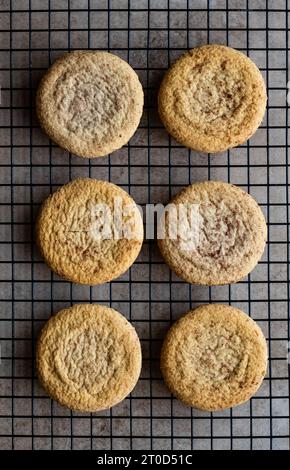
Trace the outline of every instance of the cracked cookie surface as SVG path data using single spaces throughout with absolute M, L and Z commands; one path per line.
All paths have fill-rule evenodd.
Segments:
M 132 325 L 118 312 L 102 305 L 81 304 L 62 310 L 48 321 L 44 327 L 38 339 L 36 360 L 39 379 L 49 395 L 63 405 L 71 409 L 87 412 L 92 412 L 110 408 L 124 399 L 133 389 L 139 377 L 141 368 L 141 351 L 140 342 L 136 332 Z
M 161 370 L 165 381 L 172 393 L 186 404 L 198 409 L 213 411 L 235 406 L 248 400 L 259 388 L 266 373 L 267 365 L 267 347 L 265 338 L 259 326 L 250 317 L 240 310 L 230 306 L 215 304 L 201 306 L 190 311 L 175 323 L 168 332 L 163 344 L 161 354 Z
M 137 128 L 142 115 L 143 105 L 143 91 L 137 75 L 127 62 L 110 53 L 98 51 L 76 51 L 64 55 L 53 64 L 44 76 L 38 89 L 36 101 L 37 114 L 42 127 L 52 140 L 62 147 L 79 156 L 86 157 L 93 157 L 106 155 L 120 148 L 127 143 Z
M 267 235 L 267 228 L 264 216 L 256 201 L 247 193 L 238 187 L 227 183 L 215 181 L 207 181 L 194 184 L 186 188 L 171 200 L 169 204 L 178 210 L 178 234 L 172 237 L 170 230 L 171 219 L 169 212 L 164 211 L 165 217 L 161 219 L 160 224 L 164 229 L 164 236 L 157 241 L 162 255 L 169 267 L 180 277 L 187 282 L 194 284 L 209 285 L 219 285 L 236 283 L 252 271 L 262 256 L 265 246 Z M 197 211 L 192 213 L 192 218 L 183 220 L 179 207 L 195 207 Z M 197 236 L 192 245 L 186 243 L 195 232 Z
M 63 186 L 45 200 L 40 210 L 36 225 L 36 241 L 43 257 L 50 268 L 63 278 L 72 282 L 89 285 L 102 284 L 118 277 L 132 265 L 140 252 L 143 240 L 143 224 L 141 215 L 133 199 L 121 188 L 111 183 L 104 181 L 99 181 L 89 178 L 79 178 Z M 119 219 L 114 218 L 114 214 L 121 215 Z M 119 232 L 115 231 L 119 228 Z
M 264 80 L 258 68 L 249 58 L 240 52 L 228 47 L 219 45 L 206 45 L 192 49 L 179 58 L 170 68 L 163 79 L 158 96 L 158 105 L 160 117 L 167 131 L 179 142 L 185 146 L 197 151 L 211 153 L 220 152 L 239 145 L 251 137 L 257 129 L 261 123 L 265 112 L 267 98 Z

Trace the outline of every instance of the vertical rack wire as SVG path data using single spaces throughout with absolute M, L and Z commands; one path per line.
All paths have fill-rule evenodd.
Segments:
M 10 31 L 9 38 L 10 42 L 9 44 L 10 48 L 9 61 L 10 74 L 9 75 L 9 83 L 10 91 L 9 89 L 10 103 L 10 171 L 11 185 L 10 189 L 11 205 L 10 209 L 11 223 L 11 255 L 12 261 L 14 258 L 14 213 L 13 208 L 14 200 L 13 187 L 12 183 L 13 179 L 13 111 L 12 107 L 13 99 L 13 85 L 12 62 L 12 49 L 13 45 L 12 34 L 12 0 L 10 0 L 10 8 L 9 19 Z M 12 339 L 11 356 L 11 392 L 12 396 L 11 405 L 11 449 L 14 450 L 14 386 L 15 364 L 14 359 L 15 351 L 15 347 L 14 342 Z M 14 338 L 15 326 L 14 295 L 14 266 L 12 262 L 11 277 L 12 297 L 11 320 L 11 330 L 12 338 Z
M 32 64 L 31 54 L 32 48 L 32 43 L 31 4 L 31 0 L 29 0 L 29 56 L 29 89 L 30 101 L 29 120 L 30 124 L 29 135 L 29 155 L 30 177 L 30 199 L 31 203 L 30 212 L 30 218 L 32 222 L 34 218 L 33 195 L 33 120 L 33 95 L 32 72 L 31 68 Z M 34 450 L 34 399 L 33 401 L 34 393 L 34 234 L 33 223 L 31 223 L 30 229 L 31 255 L 31 266 L 30 270 L 31 278 L 31 318 L 31 352 L 32 362 L 31 385 L 31 430 L 32 450 Z
M 269 183 L 270 185 L 269 176 L 269 114 L 269 108 L 267 108 L 266 113 L 266 117 L 267 127 L 266 131 L 267 135 L 267 198 L 266 202 L 267 212 L 267 219 L 269 222 L 270 216 L 270 190 Z M 270 424 L 270 431 L 269 435 L 270 439 L 270 450 L 272 450 L 273 437 L 272 422 L 272 364 L 270 359 L 269 364 L 269 390 Z M 266 0 L 266 83 L 269 84 L 269 61 L 268 50 L 269 46 L 268 31 L 269 30 L 268 25 L 268 0 Z M 271 352 L 272 348 L 271 341 L 271 305 L 268 301 L 268 333 L 270 340 L 268 344 L 269 357 L 271 358 L 272 356 Z M 270 277 L 270 265 L 269 261 L 270 255 L 270 245 L 268 241 L 267 247 L 267 256 L 268 260 L 267 269 L 268 278 L 267 281 L 267 289 L 268 299 L 271 299 L 270 285 L 269 281 Z M 268 227 L 268 239 L 269 241 L 269 225 Z
M 247 191 L 250 192 L 250 155 L 249 142 L 247 142 L 247 184 Z M 246 37 L 247 55 L 249 55 L 249 5 L 248 0 L 247 0 L 246 9 L 247 7 L 246 20 L 246 24 L 247 30 Z M 251 291 L 250 286 L 251 278 L 251 274 L 248 275 L 249 283 L 248 281 L 248 286 L 249 312 L 248 312 L 251 317 Z M 252 402 L 250 402 L 250 433 L 252 436 Z M 250 445 L 250 450 L 252 450 L 252 439 Z
M 286 195 L 286 205 L 287 209 L 286 214 L 286 221 L 287 231 L 286 235 L 287 251 L 287 291 L 288 303 L 287 307 L 288 311 L 288 316 L 290 317 L 290 247 L 289 224 L 290 226 L 289 217 L 289 186 L 288 153 L 288 133 L 289 121 L 288 116 L 289 108 L 288 104 L 289 82 L 289 59 L 288 55 L 289 45 L 289 40 L 288 35 L 286 32 L 286 81 L 287 85 L 286 96 L 286 111 L 285 134 L 285 173 Z M 290 318 L 288 322 L 288 346 L 287 350 L 288 370 L 288 405 L 290 410 Z M 288 11 L 285 16 L 285 22 L 286 31 L 287 33 L 289 25 L 288 16 Z M 288 6 L 288 0 L 287 1 L 287 8 Z

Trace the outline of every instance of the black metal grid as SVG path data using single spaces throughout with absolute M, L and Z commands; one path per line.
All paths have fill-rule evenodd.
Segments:
M 289 380 L 287 359 L 289 287 L 289 195 L 288 156 L 288 109 L 286 100 L 288 75 L 288 0 L 63 0 L 3 0 L 0 4 L 0 68 L 1 72 L 0 171 L 1 185 L 0 216 L 0 287 L 1 291 L 0 328 L 1 359 L 0 372 L 0 449 L 289 449 Z M 140 256 L 128 273 L 108 285 L 89 288 L 70 284 L 53 275 L 43 263 L 35 249 L 33 237 L 33 221 L 41 201 L 58 186 L 81 175 L 108 179 L 128 190 L 138 203 L 165 202 L 183 186 L 202 179 L 220 179 L 240 185 L 255 197 L 268 217 L 269 241 L 262 261 L 248 278 L 237 285 L 213 288 L 194 287 L 178 280 L 163 263 L 154 244 L 146 242 Z M 166 134 L 156 116 L 156 92 L 161 79 L 169 64 L 185 50 L 206 42 L 227 44 L 247 53 L 261 69 L 267 82 L 269 99 L 264 123 L 250 141 L 238 148 L 217 156 L 199 155 L 180 146 Z M 34 345 L 37 334 L 47 318 L 62 307 L 88 300 L 111 305 L 129 318 L 137 329 L 143 344 L 143 369 L 141 379 L 130 397 L 110 411 L 92 415 L 69 412 L 50 400 L 39 386 L 34 369 Z M 239 306 L 257 320 L 268 338 L 270 355 L 269 373 L 257 395 L 244 406 L 218 413 L 204 413 L 186 408 L 170 396 L 160 377 L 158 366 L 160 343 L 169 324 L 192 306 L 209 301 L 224 302 Z M 40 130 L 34 112 L 34 95 L 39 78 L 53 60 L 67 50 L 88 48 L 109 50 L 128 60 L 140 76 L 146 95 L 144 114 L 138 130 L 128 145 L 111 156 L 89 161 L 67 154 L 47 139 Z

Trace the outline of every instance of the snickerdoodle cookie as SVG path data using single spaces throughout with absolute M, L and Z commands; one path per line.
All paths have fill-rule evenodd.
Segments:
M 135 330 L 129 322 L 118 312 L 110 308 L 99 305 L 80 304 L 63 310 L 49 320 L 44 327 L 38 340 L 36 361 L 39 379 L 50 396 L 61 404 L 71 409 L 87 412 L 94 412 L 111 407 L 121 401 L 132 391 L 140 375 L 141 363 L 141 349 L 139 340 Z
M 180 143 L 196 151 L 212 153 L 219 152 L 240 145 L 252 136 L 261 123 L 265 112 L 267 98 L 264 80 L 257 66 L 244 54 L 231 48 L 220 45 L 206 45 L 192 49 L 179 58 L 170 68 L 163 79 L 159 92 L 158 103 L 160 117 L 167 131 Z
M 260 208 L 254 199 L 247 193 L 238 187 L 227 183 L 215 181 L 206 181 L 190 185 L 173 198 L 164 212 L 159 224 L 158 237 L 158 242 L 161 253 L 168 265 L 180 277 L 191 284 L 210 285 L 219 285 L 235 283 L 252 271 L 262 256 L 266 242 L 267 230 L 265 219 Z
M 202 306 L 190 311 L 171 327 L 164 341 L 161 354 L 161 370 L 166 383 L 173 394 L 187 405 L 204 410 L 212 411 L 232 407 L 247 401 L 258 390 L 265 375 L 267 367 L 267 350 L 266 341 L 260 328 L 251 318 L 240 310 L 226 305 L 211 304 Z
M 120 148 L 127 143 L 137 129 L 142 114 L 143 104 L 143 91 L 137 75 L 127 62 L 110 53 L 98 51 L 76 51 L 64 55 L 52 65 L 42 79 L 37 92 L 36 107 L 39 120 L 42 127 L 49 137 L 61 147 L 81 157 L 94 157 L 106 155 Z
M 121 188 L 111 183 L 88 178 L 79 178 L 63 186 L 45 200 L 40 210 L 36 225 L 36 241 L 45 260 L 52 270 L 65 279 L 77 283 L 91 285 L 104 283 L 116 278 L 126 271 L 134 262 L 140 251 L 143 240 L 143 225 L 141 213 L 132 198 Z

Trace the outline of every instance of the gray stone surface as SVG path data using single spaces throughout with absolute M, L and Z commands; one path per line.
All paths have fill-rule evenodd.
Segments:
M 10 1 L 1 1 L 0 28 L 1 107 L 0 112 L 0 262 L 0 338 L 2 358 L 0 368 L 0 448 L 5 449 L 169 449 L 289 449 L 289 386 L 286 356 L 287 346 L 287 206 L 287 133 L 286 84 L 287 79 L 286 0 L 211 0 L 209 12 L 206 0 L 151 0 L 148 11 L 148 0 L 108 0 L 74 1 L 31 1 L 32 11 L 28 13 L 28 1 L 12 1 L 13 11 L 9 12 Z M 204 179 L 220 179 L 240 185 L 251 193 L 261 205 L 269 223 L 269 243 L 262 261 L 248 278 L 237 285 L 211 288 L 190 286 L 177 279 L 163 263 L 154 244 L 145 244 L 137 263 L 121 278 L 108 285 L 91 288 L 69 284 L 51 273 L 41 260 L 33 242 L 33 221 L 41 201 L 55 188 L 75 177 L 88 176 L 108 179 L 126 188 L 139 203 L 164 202 L 188 183 Z M 262 126 L 248 143 L 227 153 L 210 157 L 190 152 L 172 140 L 161 126 L 156 113 L 156 93 L 160 80 L 171 61 L 189 48 L 207 42 L 227 43 L 247 53 L 262 70 L 269 87 L 268 110 Z M 33 363 L 35 338 L 46 319 L 60 308 L 81 301 L 103 302 L 117 309 L 133 322 L 142 339 L 144 358 L 142 376 L 131 396 L 112 410 L 92 415 L 73 413 L 50 401 L 36 379 Z M 108 157 L 90 161 L 71 156 L 51 143 L 40 130 L 34 112 L 34 91 L 39 79 L 51 61 L 69 49 L 89 48 L 109 50 L 128 60 L 137 71 L 144 86 L 150 107 L 145 109 L 141 125 L 128 146 Z M 188 409 L 171 397 L 160 378 L 158 359 L 160 343 L 171 321 L 189 308 L 209 300 L 234 304 L 243 309 L 258 321 L 269 340 L 270 364 L 268 375 L 257 395 L 249 402 L 232 410 L 211 414 Z M 245 11 L 248 2 L 251 10 Z

